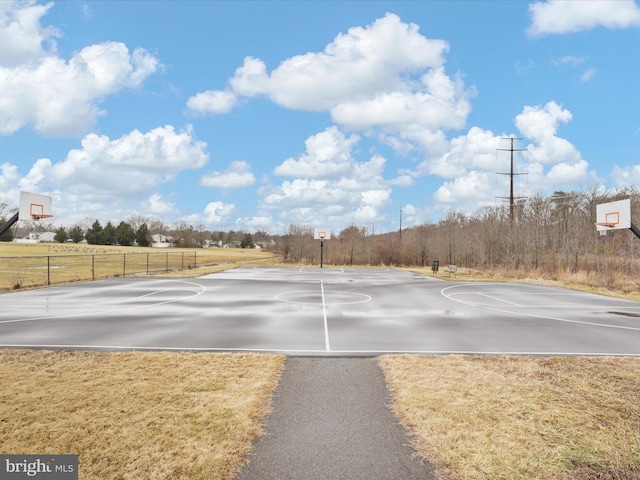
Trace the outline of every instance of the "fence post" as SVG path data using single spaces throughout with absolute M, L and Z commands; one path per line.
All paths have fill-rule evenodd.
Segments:
M 149 254 L 147 251 L 146 256 L 146 265 L 147 277 L 149 274 Z
M 127 276 L 126 275 L 126 253 L 124 253 L 123 256 L 123 277 Z
M 169 272 L 169 254 L 167 251 L 166 256 L 166 272 Z
M 47 256 L 47 285 L 51 286 L 50 279 L 50 256 Z
M 197 253 L 194 249 L 194 268 L 198 267 L 197 266 Z

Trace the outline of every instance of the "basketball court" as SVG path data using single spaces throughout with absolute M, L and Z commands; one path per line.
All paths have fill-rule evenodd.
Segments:
M 0 347 L 129 350 L 250 351 L 329 356 L 372 355 L 388 353 L 463 354 L 620 355 L 640 355 L 640 303 L 545 286 L 517 283 L 476 283 L 448 282 L 399 270 L 322 268 L 322 243 L 331 236 L 328 228 L 314 230 L 314 238 L 321 241 L 321 268 L 242 268 L 192 279 L 131 277 L 79 283 L 1 295 L 0 307 Z M 603 235 L 611 230 L 630 229 L 640 238 L 640 232 L 632 222 L 629 199 L 597 205 L 596 229 Z M 27 219 L 33 221 L 51 217 L 51 197 L 21 191 L 20 210 L 9 222 Z
M 640 303 L 557 288 L 520 283 L 466 283 L 427 277 L 400 270 L 274 267 L 270 268 L 241 268 L 193 279 L 171 279 L 131 277 L 79 283 L 1 295 L 0 304 L 0 348 L 65 348 L 121 350 L 249 351 L 283 353 L 293 355 L 345 356 L 374 355 L 387 353 L 462 354 L 621 355 L 640 355 Z

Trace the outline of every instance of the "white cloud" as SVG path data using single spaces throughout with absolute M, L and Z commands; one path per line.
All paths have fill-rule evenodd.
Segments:
M 448 49 L 448 44 L 441 40 L 430 40 L 419 34 L 419 27 L 414 24 L 405 24 L 395 14 L 388 14 L 367 27 L 353 27 L 345 34 L 340 34 L 322 52 L 299 55 L 286 60 L 268 75 L 262 60 L 248 57 L 229 84 L 239 93 L 248 96 L 267 94 L 275 103 L 290 109 L 325 111 L 346 100 L 370 97 L 378 92 L 397 88 L 402 73 L 412 73 L 428 68 L 438 68 L 444 63 L 443 55 Z
M 529 106 L 524 107 L 523 112 L 516 117 L 516 126 L 526 137 L 537 142 L 528 146 L 528 156 L 532 162 L 539 162 L 546 165 L 564 162 L 574 164 L 581 160 L 580 152 L 568 140 L 561 138 L 556 135 L 559 124 L 569 122 L 572 118 L 571 112 L 552 101 L 547 103 L 544 107 L 540 106 L 533 107 Z
M 475 89 L 465 89 L 461 76 L 448 77 L 443 67 L 449 47 L 446 41 L 427 38 L 420 34 L 418 25 L 404 23 L 395 14 L 388 14 L 365 27 L 354 27 L 339 35 L 320 52 L 311 52 L 286 59 L 270 73 L 263 60 L 247 56 L 228 83 L 231 92 L 240 97 L 265 96 L 278 105 L 289 109 L 330 112 L 334 122 L 352 130 L 382 129 L 387 133 L 394 133 L 395 145 L 408 150 L 415 144 L 430 151 L 442 148 L 443 129 L 462 128 L 471 109 L 469 100 L 475 93 Z M 203 112 L 208 109 L 198 101 L 206 92 L 192 96 L 187 105 L 194 111 Z M 213 114 L 226 109 L 208 107 Z
M 216 201 L 208 203 L 203 212 L 205 225 L 212 226 L 228 221 L 229 217 L 234 213 L 236 209 L 234 204 L 226 204 L 220 201 Z
M 450 182 L 445 182 L 434 194 L 434 199 L 438 202 L 451 205 L 465 205 L 470 212 L 478 208 L 480 202 L 495 199 L 495 177 L 488 172 L 474 171 L 469 172 L 466 176 L 461 176 Z
M 584 160 L 581 159 L 574 163 L 567 163 L 563 162 L 553 165 L 550 169 L 546 177 L 549 182 L 554 185 L 574 185 L 579 184 L 588 180 L 589 171 L 588 170 L 588 163 Z
M 298 159 L 290 158 L 274 169 L 274 174 L 279 176 L 296 177 L 300 176 L 310 178 L 330 178 L 343 173 L 352 168 L 351 148 L 359 141 L 360 137 L 356 135 L 352 135 L 348 138 L 334 126 L 328 127 L 325 131 L 309 137 L 305 142 L 307 152 Z
M 233 109 L 237 103 L 237 96 L 231 92 L 225 91 L 213 91 L 209 90 L 198 94 L 188 99 L 187 103 L 187 107 L 192 111 L 200 113 L 223 114 L 229 113 Z
M 179 171 L 203 167 L 208 160 L 208 155 L 205 151 L 206 143 L 194 140 L 190 128 L 178 133 L 172 126 L 164 126 L 142 133 L 136 130 L 113 141 L 105 135 L 89 134 L 81 142 L 82 148 L 71 150 L 64 161 L 52 165 L 48 178 L 48 184 L 73 192 L 83 191 L 88 195 L 100 193 L 116 196 L 137 196 L 169 180 Z
M 531 15 L 532 24 L 528 30 L 529 36 L 540 36 L 550 34 L 562 34 L 592 29 L 601 26 L 611 29 L 617 29 L 640 26 L 640 10 L 634 0 L 550 0 L 546 2 L 536 2 L 529 5 L 529 11 Z
M 19 189 L 20 190 L 19 184 L 21 176 L 17 166 L 7 162 L 0 164 L 0 204 L 5 203 L 11 208 L 18 208 Z
M 490 131 L 484 130 L 478 127 L 472 127 L 467 134 L 451 139 L 449 150 L 442 156 L 422 162 L 418 167 L 418 173 L 436 175 L 444 178 L 454 178 L 464 174 L 470 169 L 492 170 L 496 171 L 506 166 L 504 160 L 497 155 L 498 148 L 505 148 L 504 142 L 501 138 L 496 136 Z
M 552 62 L 555 65 L 570 65 L 575 67 L 582 64 L 587 60 L 583 57 L 571 56 L 564 56 L 559 59 Z
M 415 182 L 414 178 L 410 175 L 404 174 L 405 175 L 401 175 L 394 179 L 388 181 L 389 185 L 405 187 L 407 187 L 411 186 L 415 184 Z
M 178 133 L 172 126 L 157 127 L 145 133 L 135 130 L 117 139 L 111 139 L 105 135 L 89 134 L 82 139 L 80 148 L 69 151 L 65 159 L 55 163 L 46 158 L 37 160 L 26 175 L 22 176 L 15 165 L 7 163 L 0 166 L 0 187 L 10 203 L 16 203 L 20 189 L 39 193 L 54 192 L 65 192 L 57 194 L 55 206 L 57 221 L 64 224 L 76 222 L 89 215 L 108 220 L 119 214 L 124 218 L 130 213 L 125 206 L 134 201 L 139 201 L 144 215 L 151 214 L 162 216 L 177 215 L 175 204 L 162 200 L 158 194 L 150 194 L 151 191 L 170 181 L 182 170 L 202 168 L 208 160 L 205 143 L 198 141 L 193 137 L 190 127 Z
M 589 81 L 597 72 L 598 71 L 594 68 L 589 68 L 581 75 L 580 80 L 583 84 Z
M 37 59 L 45 55 L 49 52 L 54 52 L 56 45 L 53 39 L 60 36 L 58 30 L 52 27 L 42 27 L 40 23 L 41 19 L 53 5 L 53 3 L 43 4 L 38 4 L 34 1 L 2 1 L 0 5 L 0 46 L 0 66 L 7 67 L 14 67 Z M 48 49 L 43 48 L 43 43 L 48 43 Z
M 615 165 L 611 173 L 611 178 L 615 186 L 634 186 L 640 184 L 640 165 L 634 165 L 622 167 Z
M 496 136 L 491 132 L 473 126 L 467 134 L 451 139 L 449 150 L 442 156 L 424 160 L 411 176 L 436 175 L 447 180 L 436 191 L 433 196 L 435 202 L 471 213 L 477 211 L 479 206 L 495 204 L 497 198 L 509 196 L 509 177 L 498 173 L 510 173 L 510 143 L 504 139 L 505 135 Z M 538 192 L 577 187 L 598 180 L 573 144 L 557 135 L 558 126 L 573 119 L 571 113 L 554 102 L 549 102 L 543 106 L 525 106 L 521 114 L 516 117 L 515 123 L 521 135 L 533 141 L 522 152 L 514 151 L 515 196 L 529 196 Z M 523 148 L 522 141 L 514 141 L 515 150 Z
M 529 59 L 526 63 L 524 63 L 520 61 L 516 61 L 514 68 L 517 74 L 523 76 L 521 75 L 525 75 L 535 67 L 535 63 L 533 60 Z
M 249 217 L 240 217 L 235 222 L 236 230 L 252 232 L 261 231 L 274 233 L 278 233 L 280 231 L 285 231 L 288 225 L 278 225 L 271 216 L 265 215 L 257 215 Z
M 439 67 L 422 76 L 421 87 L 418 91 L 399 91 L 381 92 L 374 97 L 357 101 L 345 101 L 335 106 L 331 111 L 333 120 L 350 129 L 365 130 L 377 126 L 397 131 L 414 126 L 434 130 L 463 127 L 471 108 L 468 96 L 460 80 L 453 80 L 445 74 L 443 67 Z
M 256 178 L 251 172 L 251 167 L 247 162 L 241 161 L 234 161 L 226 171 L 222 172 L 215 171 L 204 175 L 200 181 L 200 185 L 208 187 L 223 189 L 233 189 L 247 187 L 252 185 L 256 182 Z
M 124 88 L 136 87 L 150 74 L 156 70 L 158 62 L 143 50 L 136 50 L 132 55 L 123 43 L 109 42 L 84 48 L 68 62 L 59 58 L 49 57 L 15 68 L 0 68 L 0 102 L 4 107 L 0 112 L 0 134 L 11 134 L 31 123 L 39 133 L 52 136 L 67 136 L 80 134 L 93 124 L 101 113 L 96 103 L 106 96 Z
M 359 140 L 358 136 L 347 137 L 335 127 L 331 127 L 306 140 L 307 152 L 297 159 L 288 159 L 275 170 L 281 175 L 302 177 L 282 182 L 279 186 L 265 185 L 258 191 L 262 197 L 260 208 L 266 212 L 278 210 L 283 212 L 278 220 L 286 225 L 294 223 L 306 224 L 339 225 L 355 221 L 367 222 L 384 219 L 384 209 L 390 201 L 391 188 L 383 178 L 385 159 L 375 154 L 368 162 L 358 162 L 351 156 L 351 150 Z
M 137 49 L 132 52 L 123 43 L 109 42 L 88 46 L 77 52 L 67 61 L 57 56 L 53 43 L 46 51 L 41 45 L 58 34 L 56 30 L 39 26 L 41 18 L 53 4 L 37 5 L 33 2 L 0 2 L 0 59 L 0 134 L 9 135 L 30 124 L 39 133 L 50 136 L 72 136 L 84 134 L 102 113 L 97 104 L 107 96 L 125 88 L 135 88 L 159 68 L 159 61 L 144 49 Z
M 248 97 L 253 97 L 262 94 L 267 94 L 270 87 L 269 82 L 270 80 L 267 71 L 266 66 L 262 60 L 251 57 L 246 57 L 242 66 L 237 69 L 233 77 L 229 81 L 230 85 L 236 94 Z
M 174 203 L 162 199 L 161 194 L 152 194 L 143 204 L 143 210 L 145 213 L 145 215 L 153 215 L 158 217 L 165 218 L 169 215 L 174 216 L 178 214 L 178 211 Z

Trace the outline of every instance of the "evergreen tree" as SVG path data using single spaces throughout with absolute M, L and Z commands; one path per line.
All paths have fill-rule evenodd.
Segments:
M 86 236 L 87 243 L 95 245 L 99 245 L 103 244 L 103 228 L 97 219 L 87 231 Z
M 150 246 L 150 239 L 149 230 L 146 223 L 142 223 L 135 233 L 135 240 L 139 246 Z
M 253 242 L 252 234 L 246 233 L 243 238 L 241 242 L 241 247 L 244 248 L 254 248 L 255 246 Z
M 102 244 L 105 245 L 116 245 L 116 227 L 109 220 L 103 229 L 103 233 Z
M 84 234 L 80 226 L 76 225 L 75 224 L 69 231 L 68 235 L 74 243 L 80 243 L 84 238 Z
M 10 228 L 0 236 L 0 241 L 5 242 L 12 242 L 14 238 L 14 235 L 13 228 Z M 0 218 L 0 226 L 5 224 L 7 222 L 6 218 Z
M 132 245 L 135 240 L 136 236 L 134 231 L 132 227 L 128 223 L 121 221 L 116 229 L 115 235 L 115 239 L 119 245 L 126 246 Z
M 57 229 L 56 234 L 54 238 L 54 241 L 58 243 L 64 243 L 69 239 L 67 231 L 64 227 L 61 227 Z

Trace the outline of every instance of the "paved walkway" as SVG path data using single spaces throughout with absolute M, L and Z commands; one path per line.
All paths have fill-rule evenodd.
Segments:
M 288 359 L 273 401 L 273 411 L 268 417 L 264 435 L 255 440 L 253 453 L 237 480 L 353 480 L 435 480 L 432 467 L 420 459 L 410 446 L 411 440 L 388 406 L 390 401 L 383 375 L 376 358 L 323 358 L 293 357 Z

